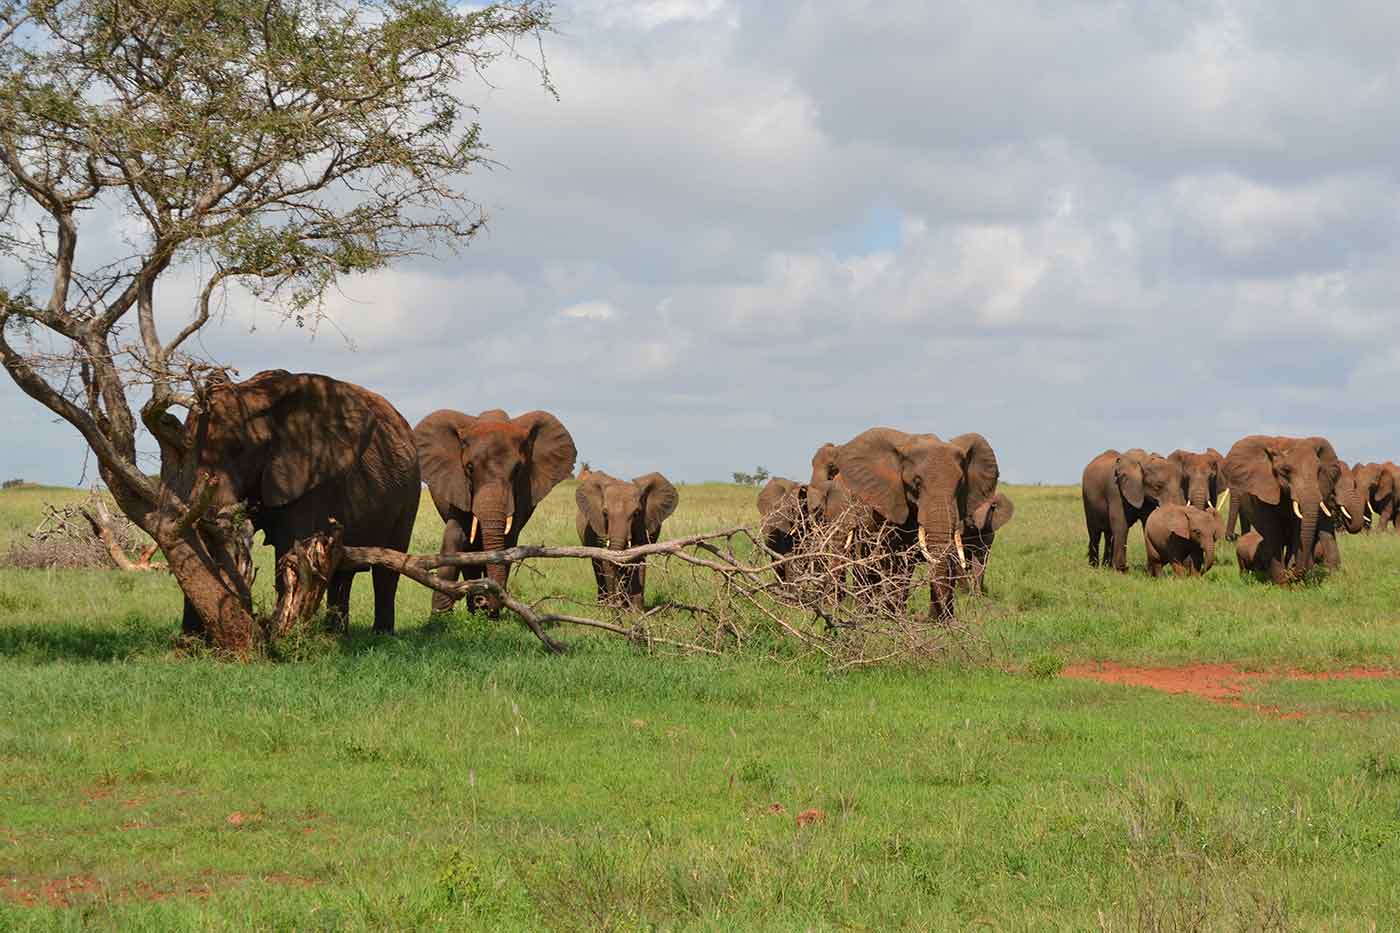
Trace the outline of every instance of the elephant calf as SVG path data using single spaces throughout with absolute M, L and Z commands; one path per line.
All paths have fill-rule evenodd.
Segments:
M 1081 487 L 1088 538 L 1088 559 L 1091 566 L 1100 566 L 1099 543 L 1104 540 L 1104 563 L 1123 573 L 1127 568 L 1127 534 L 1132 525 L 1147 518 L 1159 505 L 1186 504 L 1181 463 L 1137 448 L 1122 452 L 1110 449 L 1092 459 L 1083 471 Z
M 1165 505 L 1154 510 L 1148 517 L 1145 524 L 1145 538 L 1148 562 L 1148 572 L 1155 577 L 1160 576 L 1163 567 L 1169 563 L 1176 576 L 1203 574 L 1214 565 L 1216 542 L 1225 535 L 1224 523 L 1215 509 L 1201 509 L 1186 505 Z
M 800 546 L 811 521 L 807 504 L 808 486 L 783 477 L 774 477 L 768 481 L 758 496 L 757 504 L 761 519 L 760 528 L 764 547 L 779 558 L 789 555 Z M 774 569 L 779 579 L 785 581 L 789 578 L 789 563 L 779 561 Z
M 630 481 L 620 480 L 600 471 L 588 471 L 581 479 L 576 495 L 577 512 L 576 525 L 581 543 L 586 546 L 621 550 L 658 541 L 663 521 L 673 513 L 679 501 L 678 491 L 661 473 L 650 473 Z M 624 603 L 635 611 L 643 608 L 646 565 L 644 559 L 622 564 L 598 559 L 592 561 L 599 603 Z
M 1257 559 L 1259 548 L 1263 540 L 1262 535 L 1257 531 L 1249 531 L 1239 537 L 1236 543 L 1236 558 L 1241 576 L 1257 572 L 1268 572 L 1268 566 L 1258 566 Z

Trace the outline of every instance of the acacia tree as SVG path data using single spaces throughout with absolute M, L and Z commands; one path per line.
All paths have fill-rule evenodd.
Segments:
M 304 322 L 317 313 L 319 298 L 342 277 L 379 269 L 396 259 L 472 238 L 483 218 L 461 187 L 467 172 L 487 159 L 478 126 L 460 98 L 461 81 L 550 28 L 548 0 L 517 0 L 464 11 L 443 0 L 0 0 L 0 324 L 0 362 L 23 391 L 78 429 L 95 456 L 100 475 L 124 513 L 155 540 L 218 647 L 245 655 L 257 641 L 240 523 L 209 512 L 210 488 L 195 473 L 202 398 L 218 367 L 189 349 L 211 317 L 211 300 L 232 284 Z M 158 286 L 171 270 L 198 277 L 192 304 L 158 309 Z M 154 436 L 162 458 L 158 479 L 137 466 L 138 434 Z

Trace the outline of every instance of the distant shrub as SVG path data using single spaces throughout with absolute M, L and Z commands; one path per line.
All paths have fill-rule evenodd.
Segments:
M 732 474 L 734 483 L 743 486 L 759 486 L 764 484 L 770 476 L 769 471 L 764 467 L 758 465 L 753 473 L 735 472 Z
M 0 489 L 8 489 L 17 488 L 25 485 L 27 481 L 22 478 L 13 478 L 0 483 Z

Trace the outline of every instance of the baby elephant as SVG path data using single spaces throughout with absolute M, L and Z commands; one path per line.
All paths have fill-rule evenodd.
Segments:
M 1252 530 L 1239 537 L 1236 543 L 1236 555 L 1239 571 L 1242 576 L 1261 571 L 1267 571 L 1268 567 L 1260 568 L 1255 566 L 1256 555 L 1259 547 L 1263 540 L 1262 535 L 1257 531 Z
M 576 498 L 578 509 L 576 524 L 581 542 L 586 546 L 622 550 L 658 541 L 663 521 L 676 509 L 679 497 L 675 488 L 660 473 L 650 473 L 630 481 L 621 480 L 599 471 L 589 471 L 581 476 Z M 592 560 L 599 602 L 625 604 L 635 610 L 642 610 L 646 567 L 644 558 L 634 562 L 619 564 L 597 559 Z
M 1191 575 L 1208 571 L 1214 564 L 1216 542 L 1225 535 L 1224 523 L 1217 512 L 1212 508 L 1201 509 L 1186 505 L 1163 505 L 1153 511 L 1146 521 L 1145 536 L 1149 573 L 1155 577 L 1160 575 L 1164 565 L 1170 564 L 1175 575 Z

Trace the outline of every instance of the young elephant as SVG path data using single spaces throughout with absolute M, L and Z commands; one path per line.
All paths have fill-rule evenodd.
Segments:
M 1236 543 L 1236 556 L 1240 574 L 1244 575 L 1259 572 L 1267 572 L 1268 568 L 1257 566 L 1256 559 L 1263 537 L 1258 531 L 1249 531 L 1239 537 Z
M 1160 576 L 1163 566 L 1169 564 L 1176 576 L 1203 574 L 1214 565 L 1216 543 L 1225 533 L 1224 522 L 1214 509 L 1199 509 L 1192 506 L 1173 504 L 1159 507 L 1148 516 L 1144 529 L 1149 573 L 1155 577 Z
M 768 481 L 758 496 L 757 504 L 761 519 L 760 528 L 765 548 L 780 558 L 791 554 L 801 543 L 811 522 L 807 504 L 808 486 L 787 478 L 775 477 Z M 774 569 L 779 580 L 786 581 L 789 576 L 789 563 L 778 563 Z
M 624 550 L 639 545 L 653 543 L 659 539 L 662 522 L 674 512 L 679 499 L 677 490 L 660 473 L 650 473 L 630 481 L 620 480 L 600 471 L 589 471 L 582 479 L 576 493 L 577 513 L 576 524 L 580 540 L 585 546 Z M 631 563 L 619 564 L 597 559 L 592 560 L 599 602 L 624 602 L 635 611 L 643 608 L 646 566 L 644 558 Z

